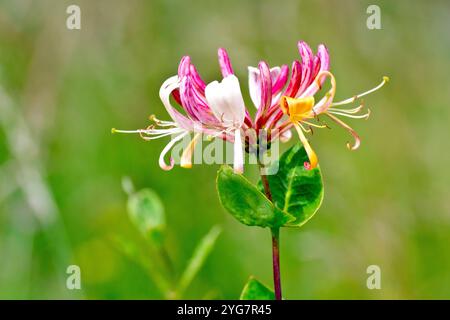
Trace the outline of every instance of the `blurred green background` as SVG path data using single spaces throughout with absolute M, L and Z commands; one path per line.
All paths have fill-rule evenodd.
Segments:
M 222 209 L 215 191 L 215 176 L 219 165 L 199 165 L 190 170 L 178 168 L 165 172 L 158 167 L 158 155 L 169 139 L 146 142 L 133 135 L 110 135 L 110 128 L 142 128 L 148 124 L 147 117 L 153 113 L 164 119 L 169 119 L 157 95 L 161 83 L 176 72 L 180 56 L 189 54 L 206 81 L 220 78 L 216 55 L 217 47 L 227 47 L 248 102 L 246 67 L 264 59 L 274 66 L 299 58 L 295 43 L 302 38 L 314 48 L 320 43 L 327 44 L 331 57 L 331 68 L 338 81 L 337 99 L 346 98 L 377 84 L 383 75 L 390 75 L 391 83 L 365 100 L 373 112 L 369 121 L 349 121 L 363 139 L 361 148 L 356 152 L 346 150 L 347 133 L 340 129 L 316 131 L 312 142 L 320 158 L 326 188 L 323 206 L 316 216 L 300 230 L 281 230 L 281 256 L 284 296 L 289 299 L 450 298 L 450 184 L 449 112 L 450 4 L 446 1 L 279 1 L 183 1 L 179 0 L 119 1 L 1 0 L 0 5 L 0 141 L 0 298 L 28 298 L 157 299 L 162 297 L 144 270 L 115 249 L 111 238 L 117 236 L 139 243 L 142 239 L 129 220 L 126 211 L 126 196 L 121 187 L 122 176 L 129 176 L 137 188 L 149 187 L 159 194 L 166 208 L 168 231 L 168 248 L 178 271 L 182 270 L 200 238 L 216 223 L 224 229 L 204 267 L 185 294 L 187 298 L 237 298 L 250 274 L 272 287 L 270 236 L 268 230 L 242 226 Z M 66 267 L 71 264 L 80 265 L 82 274 L 82 291 L 66 289 Z M 71 3 L 81 6 L 82 29 L 74 32 L 66 28 L 66 9 Z M 367 290 L 366 267 L 379 264 L 382 272 L 382 290 Z M 367 8 L 372 3 L 381 7 L 382 30 L 369 30 L 366 26 Z M 256 177 L 256 169 L 248 166 L 246 173 L 251 179 Z

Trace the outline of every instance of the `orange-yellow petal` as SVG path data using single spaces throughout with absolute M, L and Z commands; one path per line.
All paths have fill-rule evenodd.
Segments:
M 306 118 L 312 118 L 312 110 L 315 104 L 315 100 L 313 96 L 306 97 L 302 98 L 294 98 L 282 96 L 280 102 L 281 110 L 290 117 L 291 121 L 300 121 Z
M 309 159 L 309 164 L 308 169 L 313 169 L 317 167 L 318 163 L 318 158 L 316 154 L 310 145 L 302 130 L 298 124 L 294 122 L 294 125 L 296 129 L 300 139 L 305 149 Z

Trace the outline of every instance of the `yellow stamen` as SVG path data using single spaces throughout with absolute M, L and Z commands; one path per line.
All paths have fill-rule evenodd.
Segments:
M 311 127 L 321 128 L 325 128 L 328 126 L 324 125 L 321 125 L 313 123 L 307 121 L 303 121 L 303 123 Z
M 366 113 L 361 115 L 357 115 L 341 112 L 332 110 L 328 110 L 328 114 L 329 113 L 336 115 L 342 116 L 350 118 L 359 119 L 363 119 L 367 120 L 369 117 L 371 113 L 371 110 L 369 109 L 368 108 Z
M 381 83 L 377 86 L 367 91 L 354 96 L 354 97 L 347 99 L 344 100 L 339 102 L 335 102 L 331 104 L 332 108 L 334 106 L 344 105 L 347 104 L 352 103 L 358 99 L 371 93 L 378 90 L 386 84 L 390 80 L 389 77 L 385 76 L 383 76 L 383 79 Z
M 358 106 L 358 107 L 350 109 L 342 108 L 328 108 L 329 113 L 331 111 L 335 112 L 335 111 L 348 114 L 355 114 L 361 111 L 364 107 L 365 106 L 363 102 Z
M 180 162 L 180 166 L 184 168 L 191 168 L 192 166 L 192 156 L 194 152 L 196 144 L 197 144 L 198 140 L 201 136 L 201 133 L 196 133 L 191 141 L 187 147 L 183 152 Z
M 301 141 L 307 153 L 309 160 L 310 164 L 309 168 L 312 169 L 316 168 L 318 163 L 318 158 L 316 154 L 310 145 L 302 130 L 298 124 L 299 123 L 294 123 L 294 125 Z

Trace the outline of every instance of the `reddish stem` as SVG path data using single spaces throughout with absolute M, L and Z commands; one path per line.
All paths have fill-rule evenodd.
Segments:
M 273 275 L 275 298 L 277 300 L 282 300 L 281 278 L 280 269 L 279 246 L 279 228 L 271 228 L 272 242 L 272 253 Z M 266 197 L 272 202 L 272 195 L 270 189 L 269 183 L 266 175 L 261 174 L 261 179 L 263 184 Z M 260 164 L 260 170 L 262 170 L 261 166 Z
M 280 271 L 279 247 L 279 228 L 276 228 L 271 230 L 272 236 L 272 252 L 273 260 L 272 258 L 273 266 L 273 277 L 274 283 L 275 299 L 278 300 L 282 300 L 281 278 Z

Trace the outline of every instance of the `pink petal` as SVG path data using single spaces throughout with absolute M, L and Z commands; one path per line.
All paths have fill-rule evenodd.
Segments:
M 289 68 L 287 65 L 283 65 L 276 79 L 272 78 L 273 83 L 272 90 L 272 95 L 275 95 L 281 91 L 284 87 L 285 86 L 288 79 L 289 73 Z
M 191 88 L 192 84 L 188 81 L 189 77 L 188 76 L 184 76 L 181 80 L 180 85 L 180 96 L 182 104 L 185 110 L 188 114 L 193 120 L 199 120 L 199 119 L 196 113 L 195 106 L 195 102 L 193 97 Z
M 311 83 L 313 74 L 313 66 L 314 68 L 313 61 L 314 57 L 313 53 L 311 49 L 306 42 L 301 41 L 298 43 L 298 47 L 302 61 L 302 77 L 300 86 L 295 96 L 299 96 Z
M 330 66 L 329 53 L 325 45 L 321 44 L 318 47 L 317 57 L 319 58 L 320 66 L 320 67 L 315 76 L 321 71 L 329 71 Z M 322 79 L 321 84 L 322 85 L 325 79 Z
M 222 74 L 224 78 L 231 74 L 234 74 L 229 57 L 225 49 L 223 48 L 219 48 L 218 51 L 219 64 L 220 64 Z
M 261 98 L 260 103 L 260 107 L 262 110 L 262 112 L 266 111 L 271 105 L 272 95 L 272 80 L 268 64 L 266 62 L 262 61 L 259 63 L 259 67 L 261 79 L 261 93 L 260 91 Z
M 188 56 L 183 56 L 179 64 L 178 71 L 178 76 L 180 79 L 184 76 L 190 73 L 190 57 Z
M 201 90 L 204 92 L 204 90 L 206 86 L 205 82 L 202 79 L 197 71 L 197 70 L 193 64 L 191 64 L 190 67 L 190 74 L 192 77 L 196 86 Z
M 320 71 L 329 71 L 330 64 L 329 57 L 329 53 L 325 45 L 322 44 L 318 46 L 318 51 L 317 55 L 320 59 Z
M 295 60 L 292 65 L 292 73 L 290 81 L 284 95 L 290 97 L 294 97 L 297 92 L 300 85 L 302 70 L 301 65 L 299 61 Z

